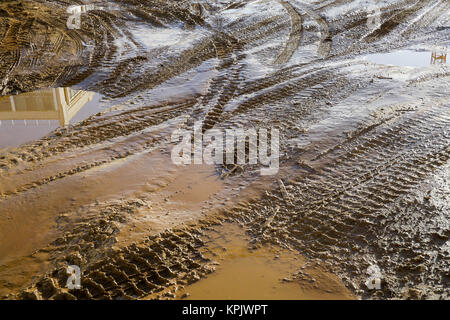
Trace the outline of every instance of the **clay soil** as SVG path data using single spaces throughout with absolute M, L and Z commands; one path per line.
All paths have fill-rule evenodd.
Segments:
M 0 299 L 446 299 L 450 298 L 449 245 L 450 183 L 450 71 L 447 63 L 428 61 L 450 43 L 450 2 L 446 0 L 399 0 L 385 1 L 341 0 L 178 1 L 166 0 L 117 0 L 113 1 L 39 0 L 31 1 L 0 1 L 0 99 L 41 89 L 67 87 L 96 93 L 94 104 L 101 110 L 69 125 L 54 128 L 18 145 L 0 146 Z M 176 129 L 190 130 L 200 120 L 204 129 L 277 128 L 280 133 L 280 169 L 275 176 L 260 176 L 260 165 L 176 165 L 171 162 L 172 132 Z M 424 67 L 372 62 L 369 57 L 374 54 L 395 53 L 404 50 L 429 54 Z M 67 29 L 68 6 L 89 4 L 94 6 L 82 14 L 80 29 Z M 66 265 L 78 265 L 82 271 L 81 289 L 66 289 Z M 1 142 L 22 134 L 19 128 L 0 121 Z M 375 265 L 379 270 L 380 290 L 365 285 Z M 366 10 L 371 2 L 379 7 L 378 24 Z

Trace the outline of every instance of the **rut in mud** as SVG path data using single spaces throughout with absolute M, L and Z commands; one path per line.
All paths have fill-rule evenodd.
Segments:
M 202 254 L 204 231 L 226 221 L 240 223 L 251 237 L 250 247 L 272 244 L 294 250 L 312 261 L 323 263 L 357 296 L 364 298 L 449 298 L 449 206 L 450 102 L 448 97 L 450 72 L 446 64 L 415 68 L 376 64 L 365 59 L 365 55 L 405 48 L 431 52 L 450 43 L 450 2 L 443 0 L 407 0 L 375 2 L 380 7 L 380 25 L 369 24 L 366 7 L 371 1 L 180 1 L 148 1 L 142 0 L 94 1 L 94 8 L 81 15 L 81 29 L 67 29 L 68 7 L 82 1 L 5 1 L 0 4 L 0 95 L 8 95 L 51 87 L 68 87 L 100 93 L 104 110 L 77 123 L 54 130 L 48 136 L 0 151 L 0 231 L 0 295 L 28 299 L 67 299 L 174 298 L 166 289 L 188 285 L 214 271 L 213 262 Z M 164 190 L 160 185 L 148 187 L 152 179 L 136 171 L 118 187 L 111 187 L 127 169 L 151 170 L 154 154 L 158 151 L 167 156 L 174 144 L 169 139 L 176 127 L 191 130 L 196 121 L 203 122 L 203 129 L 276 128 L 280 130 L 280 171 L 275 177 L 260 177 L 256 166 L 244 165 L 218 166 L 211 171 L 234 191 L 211 201 L 222 206 L 192 206 L 193 219 L 167 210 L 171 225 L 162 223 L 125 241 L 120 237 L 140 217 L 155 214 L 148 193 Z M 66 290 L 66 263 L 82 266 L 82 290 Z M 382 272 L 382 290 L 368 290 L 366 269 L 376 264 Z M 19 280 L 12 274 L 28 263 L 41 266 L 45 260 L 45 267 L 23 271 Z M 12 233 L 34 235 L 26 245 L 13 237 Z M 38 201 L 47 195 L 56 205 L 43 205 Z M 248 197 L 243 191 L 258 189 Z M 17 222 L 30 217 L 20 228 Z M 163 184 L 174 178 L 168 173 Z

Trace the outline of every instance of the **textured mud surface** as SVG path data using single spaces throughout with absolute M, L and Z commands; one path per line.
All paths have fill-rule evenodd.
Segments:
M 294 251 L 315 265 L 335 274 L 355 296 L 362 298 L 449 298 L 450 127 L 449 66 L 442 62 L 414 68 L 369 62 L 366 55 L 402 49 L 433 53 L 450 44 L 450 4 L 447 0 L 351 1 L 158 1 L 144 0 L 92 1 L 94 8 L 81 15 L 81 29 L 66 28 L 69 5 L 82 5 L 83 1 L 53 0 L 45 1 L 2 1 L 0 5 L 0 94 L 4 96 L 51 87 L 68 87 L 100 93 L 103 111 L 72 125 L 58 128 L 41 139 L 0 151 L 0 296 L 7 298 L 42 299 L 76 299 L 176 298 L 176 291 L 214 272 L 214 261 L 204 254 L 205 232 L 225 222 L 238 223 L 246 229 L 252 249 L 270 244 Z M 171 133 L 177 128 L 191 129 L 195 121 L 203 122 L 203 129 L 276 128 L 280 130 L 280 172 L 275 176 L 261 177 L 257 166 L 204 166 L 196 169 L 170 165 Z M 66 264 L 80 265 L 82 272 L 82 290 L 66 290 Z M 381 290 L 370 290 L 365 284 L 369 266 L 378 266 L 381 272 Z M 374 24 L 366 10 L 371 3 L 380 7 L 379 24 Z M 308 283 L 308 274 L 299 267 L 290 278 Z

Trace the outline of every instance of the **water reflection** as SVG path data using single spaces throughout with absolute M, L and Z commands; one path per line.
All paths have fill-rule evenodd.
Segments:
M 41 138 L 58 127 L 67 125 L 84 106 L 93 99 L 95 93 L 81 90 L 76 90 L 69 88 L 55 88 L 53 89 L 46 89 L 28 93 L 0 97 L 0 148 L 10 146 L 14 146 L 32 140 Z
M 66 125 L 83 106 L 92 99 L 94 93 L 80 90 L 74 90 L 70 88 L 56 88 L 54 89 L 47 89 L 29 93 L 25 93 L 17 95 L 12 95 L 0 98 L 0 120 L 58 120 L 61 126 Z
M 431 51 L 425 51 L 403 50 L 395 51 L 387 53 L 371 54 L 365 57 L 366 59 L 373 62 L 378 64 L 398 66 L 413 67 L 426 67 L 430 65 L 442 65 L 446 64 L 447 53 L 446 49 L 438 49 Z M 431 62 L 430 59 L 430 53 L 431 55 Z
M 440 52 L 433 51 L 435 52 L 432 52 L 431 60 L 431 64 L 446 64 L 447 53 L 446 50 L 444 50 Z

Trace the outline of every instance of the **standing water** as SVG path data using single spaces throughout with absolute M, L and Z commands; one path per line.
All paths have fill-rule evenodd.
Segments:
M 379 64 L 407 67 L 426 67 L 431 65 L 446 64 L 446 59 L 447 55 L 446 50 L 430 51 L 398 50 L 400 51 L 396 51 L 387 53 L 380 53 L 367 55 L 365 58 L 369 61 Z

